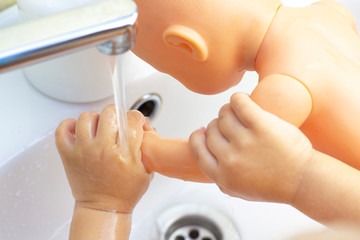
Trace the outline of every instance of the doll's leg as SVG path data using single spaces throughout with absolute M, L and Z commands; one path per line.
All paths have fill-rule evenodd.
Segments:
M 312 100 L 311 95 L 306 87 L 299 81 L 291 77 L 278 74 L 272 74 L 260 80 L 258 85 L 251 95 L 251 98 L 263 109 L 276 115 L 282 119 L 298 127 L 300 127 L 308 117 L 310 115 L 312 108 Z
M 174 139 L 164 138 L 153 132 L 145 132 L 141 149 L 143 162 L 145 167 L 148 172 L 157 172 L 163 175 L 188 181 L 201 182 L 211 182 L 200 170 L 191 152 L 188 141 L 183 139 Z

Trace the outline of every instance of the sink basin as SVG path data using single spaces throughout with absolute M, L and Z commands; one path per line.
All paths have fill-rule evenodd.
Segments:
M 76 118 L 83 111 L 101 110 L 106 104 L 113 102 L 111 98 L 94 103 L 84 104 L 74 104 L 59 102 L 44 96 L 31 87 L 21 72 L 17 71 L 0 76 L 1 89 L 9 89 L 10 93 L 1 95 L 4 125 L 1 126 L 4 134 L 1 140 L 2 144 L 0 170 L 0 239 L 12 240 L 29 239 L 67 239 L 73 207 L 73 200 L 63 168 L 54 143 L 54 130 L 61 120 L 70 117 Z M 186 203 L 205 205 L 221 211 L 233 220 L 242 240 L 279 239 L 306 230 L 321 228 L 323 227 L 289 206 L 279 204 L 255 203 L 233 198 L 221 193 L 214 184 L 191 183 L 156 175 L 148 191 L 135 209 L 131 239 L 136 240 L 152 240 L 159 239 L 154 230 L 157 217 L 168 208 L 177 204 Z M 206 124 L 217 115 L 219 108 L 228 101 L 232 93 L 238 91 L 250 92 L 256 84 L 257 75 L 253 73 L 247 74 L 243 82 L 235 88 L 215 96 L 205 96 L 192 93 L 168 75 L 154 71 L 141 80 L 127 82 L 127 105 L 131 106 L 148 93 L 157 93 L 162 101 L 159 111 L 153 117 L 152 124 L 162 136 L 187 138 L 192 130 Z M 21 93 L 22 98 L 13 93 Z M 9 107 L 6 102 L 12 103 Z
M 82 111 L 99 111 L 108 104 L 113 102 L 112 98 L 85 104 L 74 104 L 57 101 L 43 95 L 30 85 L 20 70 L 0 75 L 0 106 L 2 111 L 0 147 L 0 239 L 9 240 L 36 239 L 67 240 L 74 202 L 63 168 L 54 143 L 54 130 L 61 120 L 68 118 L 77 118 Z M 220 192 L 214 184 L 203 184 L 187 182 L 156 175 L 149 189 L 135 209 L 131 236 L 131 240 L 158 240 L 156 221 L 165 212 L 175 206 L 185 204 L 196 204 L 217 210 L 231 219 L 242 240 L 284 239 L 300 232 L 323 229 L 323 226 L 317 223 L 290 206 L 271 203 L 250 202 L 230 197 Z M 222 105 L 228 102 L 232 93 L 239 91 L 251 92 L 257 83 L 257 73 L 247 73 L 243 81 L 236 87 L 216 96 L 205 96 L 192 93 L 168 75 L 147 69 L 146 74 L 134 80 L 128 81 L 126 86 L 127 96 L 127 106 L 140 106 L 138 100 L 142 101 L 147 94 L 157 94 L 161 100 L 158 111 L 154 113 L 152 124 L 160 134 L 166 137 L 187 138 L 193 130 L 206 125 L 214 118 Z M 342 2 L 354 11 L 359 8 L 354 7 L 357 1 L 343 0 Z M 354 12 L 356 18 L 360 17 L 360 13 Z

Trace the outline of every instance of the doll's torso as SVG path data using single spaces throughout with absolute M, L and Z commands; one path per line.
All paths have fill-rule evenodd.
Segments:
M 346 14 L 330 4 L 324 2 L 300 9 L 281 7 L 271 26 L 259 52 L 256 64 L 256 69 L 260 76 L 260 80 L 272 74 L 282 74 L 293 78 L 301 82 L 308 90 L 312 99 L 312 110 L 308 118 L 300 128 L 309 138 L 316 149 L 339 159 L 360 170 L 360 39 Z

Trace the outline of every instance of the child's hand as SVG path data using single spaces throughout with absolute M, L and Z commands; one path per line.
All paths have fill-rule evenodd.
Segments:
M 152 176 L 146 172 L 142 164 L 140 148 L 142 143 L 144 127 L 147 130 L 151 130 L 147 125 L 144 118 L 141 113 L 134 111 L 128 112 L 128 119 L 129 153 L 125 154 L 121 153 L 119 144 L 117 146 L 117 133 L 118 135 L 116 115 L 113 105 L 109 105 L 104 109 L 100 115 L 94 112 L 88 112 L 81 114 L 78 120 L 69 119 L 62 122 L 56 130 L 56 141 L 57 147 L 62 159 L 64 166 L 77 206 L 100 210 L 115 210 L 121 213 L 131 213 L 136 204 L 148 188 Z
M 291 203 L 295 196 L 305 168 L 313 153 L 312 145 L 304 135 L 294 126 L 261 109 L 246 94 L 238 93 L 232 96 L 231 101 L 220 110 L 219 117 L 211 122 L 206 129 L 197 130 L 190 137 L 191 148 L 201 170 L 220 187 L 222 191 L 230 195 L 250 200 Z

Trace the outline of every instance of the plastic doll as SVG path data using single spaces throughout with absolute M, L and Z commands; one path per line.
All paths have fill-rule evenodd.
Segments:
M 120 152 L 120 148 L 117 144 L 117 129 L 115 108 L 111 105 L 104 109 L 101 114 L 90 112 L 81 114 L 78 120 L 70 119 L 63 121 L 56 130 L 56 142 L 75 201 L 75 205 L 70 234 L 70 239 L 79 240 L 99 239 L 124 240 L 128 238 L 130 232 L 132 211 L 150 184 L 152 175 L 147 173 L 141 161 L 141 155 L 140 148 L 144 131 L 153 130 L 148 127 L 143 116 L 139 112 L 133 111 L 128 113 L 129 127 L 129 141 L 130 149 L 127 156 Z
M 294 8 L 282 6 L 279 0 L 191 0 L 187 1 L 135 0 L 139 11 L 137 40 L 133 52 L 162 72 L 169 73 L 191 90 L 203 94 L 213 94 L 221 92 L 237 84 L 241 79 L 245 71 L 256 71 L 259 75 L 259 83 L 251 95 L 252 99 L 262 108 L 295 125 L 309 138 L 315 149 L 338 159 L 355 168 L 360 170 L 360 80 L 360 42 L 353 17 L 343 5 L 330 0 L 324 0 L 303 8 Z M 148 171 L 156 171 L 168 176 L 203 182 L 210 181 L 198 170 L 186 140 L 164 139 L 154 133 L 145 133 L 142 149 L 144 163 Z

